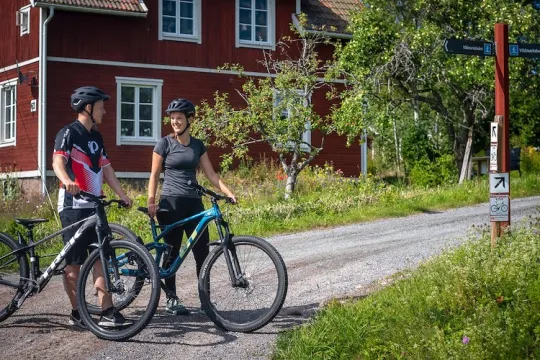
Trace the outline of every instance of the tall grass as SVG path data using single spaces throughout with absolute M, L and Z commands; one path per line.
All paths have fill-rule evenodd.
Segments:
M 334 301 L 317 315 L 308 325 L 291 330 L 281 335 L 273 359 L 467 359 L 513 359 L 540 358 L 540 260 L 539 223 L 537 218 L 532 220 L 529 228 L 513 231 L 502 238 L 492 253 L 488 234 L 481 236 L 479 240 L 473 239 L 461 247 L 424 264 L 416 270 L 400 274 L 391 285 L 359 301 L 344 302 Z

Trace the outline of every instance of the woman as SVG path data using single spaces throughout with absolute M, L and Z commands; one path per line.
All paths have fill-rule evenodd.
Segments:
M 154 149 L 152 160 L 151 173 L 148 190 L 148 210 L 151 217 L 156 216 L 160 225 L 168 225 L 198 213 L 204 210 L 201 197 L 192 186 L 187 185 L 189 181 L 196 182 L 196 170 L 200 166 L 205 175 L 214 186 L 236 202 L 235 196 L 214 171 L 204 145 L 202 141 L 191 136 L 189 128 L 195 114 L 195 107 L 191 102 L 185 99 L 175 99 L 169 105 L 166 112 L 170 117 L 173 133 L 159 140 Z M 195 228 L 199 221 L 194 221 L 174 229 L 165 237 L 165 241 L 172 246 L 168 264 L 178 257 L 184 231 L 188 237 Z M 176 315 L 185 315 L 190 314 L 177 297 L 175 275 L 165 280 L 167 300 L 167 312 Z M 209 239 L 208 231 L 205 230 L 193 248 L 193 252 L 196 263 L 197 277 L 209 251 L 208 247 Z M 157 208 L 155 198 L 159 176 L 164 169 L 164 180 Z

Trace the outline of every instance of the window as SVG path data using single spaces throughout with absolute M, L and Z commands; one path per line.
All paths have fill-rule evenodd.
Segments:
M 116 77 L 117 87 L 117 145 L 153 145 L 161 136 L 161 97 L 163 80 L 134 78 Z
M 306 130 L 302 134 L 302 139 L 300 139 L 304 142 L 300 144 L 300 149 L 304 151 L 311 151 L 310 144 L 311 146 L 311 125 L 309 121 L 305 123 L 304 129 Z M 289 107 L 281 109 L 281 119 L 289 119 L 292 109 Z M 280 93 L 277 90 L 274 95 L 274 106 L 278 106 L 282 100 Z M 298 102 L 302 101 L 304 104 L 304 106 L 307 106 L 307 100 L 303 99 L 304 92 L 297 89 L 298 97 Z
M 16 80 L 11 80 L 0 85 L 0 146 L 4 146 L 15 145 L 16 127 Z
M 188 41 L 201 43 L 201 0 L 160 0 L 159 3 L 160 14 L 159 19 L 159 40 L 167 40 Z
M 16 19 L 16 25 L 20 27 L 20 36 L 22 36 L 30 33 L 30 11 L 31 7 L 30 6 L 26 6 L 17 11 L 16 14 L 17 18 Z
M 249 47 L 253 47 L 274 48 L 275 6 L 275 0 L 236 0 L 236 35 L 237 47 L 245 46 Z

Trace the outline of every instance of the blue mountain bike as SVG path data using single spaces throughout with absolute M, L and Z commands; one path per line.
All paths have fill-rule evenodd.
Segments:
M 275 248 L 265 240 L 254 236 L 236 236 L 231 233 L 228 223 L 224 219 L 217 201 L 232 202 L 229 198 L 215 193 L 199 185 L 190 183 L 199 194 L 210 198 L 212 207 L 200 213 L 167 226 L 157 226 L 153 218 L 149 219 L 154 242 L 144 244 L 158 263 L 160 277 L 164 279 L 176 273 L 190 251 L 208 225 L 212 222 L 216 223 L 219 240 L 208 244 L 213 248 L 203 263 L 199 277 L 198 289 L 202 307 L 209 318 L 218 326 L 226 331 L 250 332 L 265 326 L 276 316 L 282 307 L 286 296 L 288 283 L 287 272 L 283 259 Z M 197 227 L 189 237 L 186 243 L 180 250 L 179 256 L 166 267 L 171 246 L 161 241 L 171 230 L 188 222 L 199 220 Z M 140 207 L 139 210 L 148 215 L 148 209 Z M 160 285 L 165 289 L 163 280 Z M 138 290 L 133 289 L 133 294 Z

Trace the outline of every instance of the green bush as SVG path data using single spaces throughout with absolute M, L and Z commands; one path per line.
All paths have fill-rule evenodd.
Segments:
M 534 173 L 540 173 L 540 152 L 531 147 L 526 148 L 522 149 L 521 156 L 521 169 L 523 172 Z
M 409 174 L 410 183 L 416 186 L 425 187 L 431 187 L 446 184 L 444 185 L 456 183 L 458 179 L 458 173 L 454 163 L 454 158 L 450 155 L 444 155 L 435 159 L 435 162 L 430 162 L 427 157 L 415 162 L 414 165 Z

